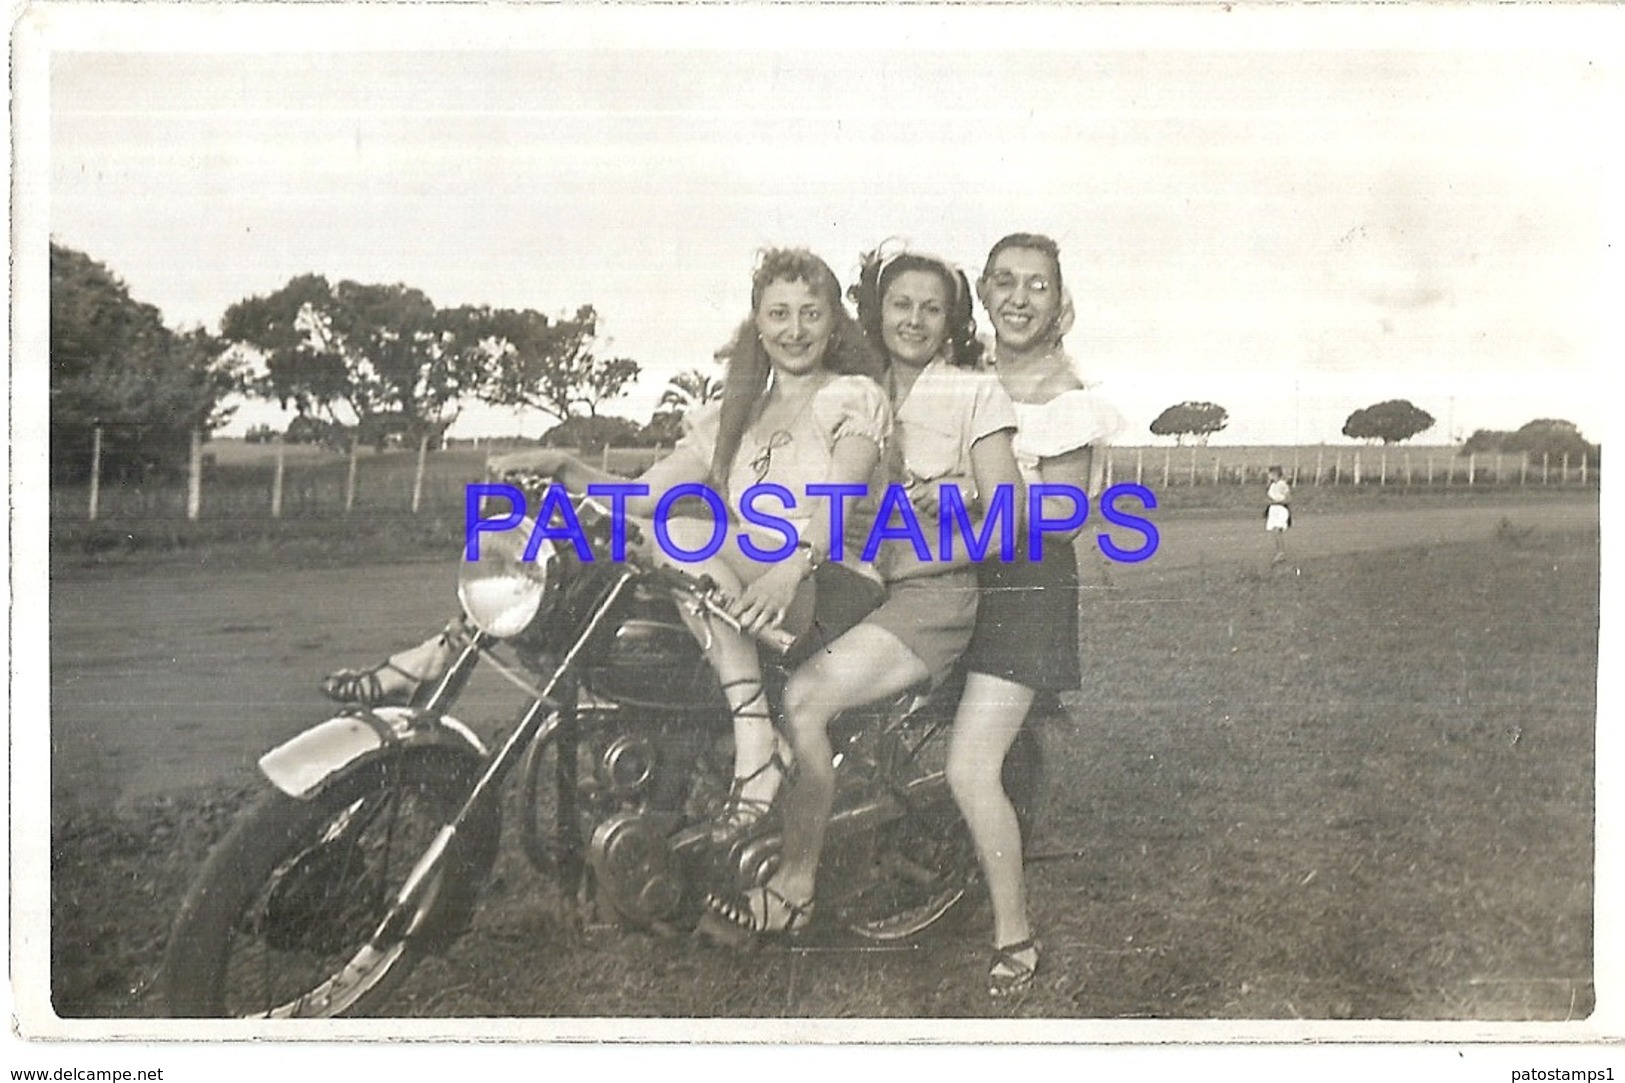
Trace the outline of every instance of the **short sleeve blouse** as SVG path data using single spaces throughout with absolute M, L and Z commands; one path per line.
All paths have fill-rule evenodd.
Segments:
M 764 433 L 754 424 L 747 430 L 729 472 L 729 498 L 737 511 L 739 498 L 750 486 L 767 483 L 782 485 L 796 495 L 797 507 L 782 514 L 784 518 L 802 526 L 811 515 L 811 506 L 803 494 L 806 485 L 829 480 L 836 443 L 854 435 L 883 445 L 892 433 L 892 412 L 884 391 L 868 376 L 842 375 L 834 377 L 816 391 L 806 407 L 783 428 Z M 690 412 L 685 419 L 685 434 L 678 444 L 709 464 L 716 445 L 720 422 L 720 403 L 711 403 Z M 775 504 L 773 514 L 781 514 Z
M 1015 408 L 995 375 L 955 368 L 939 358 L 922 370 L 896 414 L 896 431 L 905 465 L 914 477 L 926 482 L 954 476 L 967 477 L 972 475 L 971 448 L 982 437 L 1018 426 Z

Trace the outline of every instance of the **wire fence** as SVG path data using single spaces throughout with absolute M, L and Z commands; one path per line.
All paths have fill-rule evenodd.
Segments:
M 1344 447 L 1315 445 L 1248 447 L 1144 447 L 1108 449 L 1106 481 L 1132 481 L 1153 488 L 1264 484 L 1270 467 L 1278 465 L 1294 487 L 1351 485 L 1398 486 L 1583 486 L 1600 484 L 1600 469 L 1588 454 L 1461 453 L 1456 448 Z
M 82 482 L 56 482 L 50 489 L 50 516 L 58 521 L 116 522 L 130 520 L 290 519 L 355 515 L 463 515 L 468 483 L 484 480 L 491 443 L 470 443 L 430 451 L 426 440 L 414 448 L 391 448 L 380 451 L 353 447 L 347 454 L 312 445 L 250 444 L 234 440 L 206 442 L 194 433 L 183 472 L 155 473 L 143 479 L 103 477 L 99 432 L 93 434 L 90 465 Z M 615 473 L 638 474 L 665 452 L 658 448 L 607 448 L 579 455 Z
M 114 481 L 101 477 L 98 435 L 93 437 L 91 467 L 82 483 L 53 484 L 49 500 L 52 519 L 87 521 L 297 518 L 355 515 L 463 515 L 466 484 L 484 479 L 490 444 L 469 443 L 431 451 L 425 441 L 415 449 L 359 450 L 341 454 L 309 445 L 248 444 L 238 441 L 206 442 L 194 434 L 185 477 L 158 476 L 146 481 Z M 1212 486 L 1264 485 L 1269 467 L 1278 465 L 1294 486 L 1420 486 L 1489 488 L 1600 485 L 1600 470 L 1589 455 L 1460 454 L 1455 448 L 1240 446 L 1236 447 L 1113 447 L 1107 453 L 1103 475 L 1107 484 L 1131 481 L 1155 490 Z M 666 451 L 660 448 L 606 448 L 583 456 L 618 475 L 637 475 Z

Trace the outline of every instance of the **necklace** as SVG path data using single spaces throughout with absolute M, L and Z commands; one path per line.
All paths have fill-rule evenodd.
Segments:
M 757 454 L 748 462 L 757 483 L 762 482 L 771 470 L 773 453 L 789 445 L 793 441 L 792 431 L 809 407 L 812 400 L 829 381 L 824 379 L 803 396 L 799 405 L 782 425 L 772 429 L 764 436 L 760 422 L 766 411 L 766 407 L 753 419 L 749 431 L 758 448 Z

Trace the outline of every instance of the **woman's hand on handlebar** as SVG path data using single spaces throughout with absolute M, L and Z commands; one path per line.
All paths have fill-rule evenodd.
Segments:
M 803 577 L 804 563 L 793 557 L 775 565 L 745 588 L 734 610 L 734 616 L 739 620 L 744 631 L 753 635 L 782 621 L 794 600 Z

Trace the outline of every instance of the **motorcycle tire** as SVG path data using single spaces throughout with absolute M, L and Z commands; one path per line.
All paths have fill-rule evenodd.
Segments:
M 176 1017 L 319 1018 L 373 1014 L 424 953 L 441 948 L 465 928 L 496 852 L 500 817 L 494 801 L 463 826 L 456 865 L 443 871 L 428 889 L 412 934 L 383 941 L 375 931 L 404 880 L 439 829 L 456 815 L 481 767 L 477 757 L 451 755 L 442 750 L 409 750 L 367 765 L 303 801 L 274 790 L 243 814 L 211 855 L 176 917 L 163 965 L 162 984 L 169 1012 Z
M 843 916 L 846 929 L 864 940 L 889 944 L 911 940 L 950 917 L 981 877 L 969 831 L 945 786 L 894 824 L 882 828 L 874 856 L 876 875 L 858 906 L 847 908 Z M 1006 757 L 1001 778 L 1016 812 L 1023 840 L 1030 839 L 1039 801 L 1042 770 L 1042 749 L 1032 725 L 1022 728 Z

